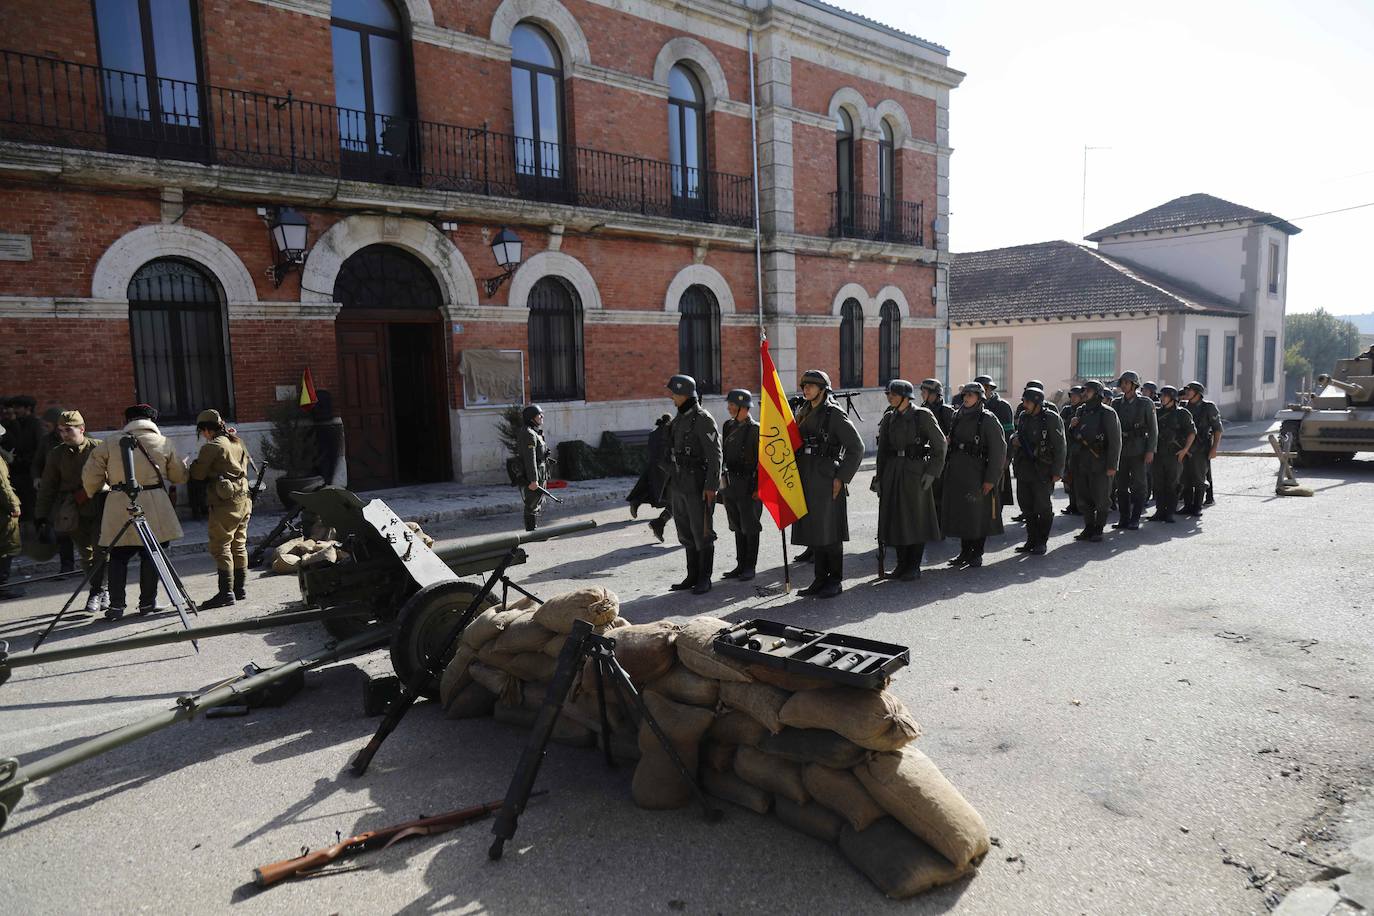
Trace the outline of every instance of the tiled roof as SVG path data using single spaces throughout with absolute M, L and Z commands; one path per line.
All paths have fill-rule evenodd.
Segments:
M 1199 193 L 1178 198 L 1099 230 L 1085 237 L 1090 241 L 1099 241 L 1108 237 L 1130 233 L 1171 230 L 1236 222 L 1255 221 L 1271 225 L 1291 235 L 1299 233 L 1300 229 L 1276 216 L 1206 194 Z
M 950 274 L 949 313 L 951 322 L 1088 317 L 1131 313 L 1150 314 L 1185 312 L 1196 314 L 1239 315 L 1246 313 L 1233 303 L 1156 273 L 1105 255 L 1089 247 L 1065 241 L 1054 241 L 985 251 L 953 254 Z

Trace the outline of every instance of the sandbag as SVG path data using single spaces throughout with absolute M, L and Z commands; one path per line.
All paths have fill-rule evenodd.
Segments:
M 493 608 L 487 608 L 472 621 L 463 631 L 462 642 L 474 650 L 480 650 L 497 637 L 511 621 L 519 618 L 524 612 L 517 609 L 499 611 Z
M 758 745 L 769 732 L 764 726 L 746 714 L 732 710 L 716 717 L 710 728 L 709 734 L 712 740 L 725 744 L 752 746 Z
M 567 642 L 568 637 L 567 634 L 553 634 L 546 642 L 540 651 L 544 654 L 552 658 L 557 659 Z
M 467 669 L 476 658 L 476 654 L 471 648 L 460 644 L 453 657 L 445 668 L 440 684 L 440 702 L 446 708 L 457 694 L 461 690 L 472 681 Z
M 677 625 L 665 621 L 627 626 L 616 629 L 614 633 L 615 644 L 614 655 L 636 687 L 640 687 L 665 675 L 672 667 L 676 660 L 674 645 L 678 630 Z
M 645 690 L 657 692 L 674 700 L 685 704 L 715 708 L 721 691 L 721 685 L 718 681 L 702 677 L 682 665 L 675 665 L 668 673 L 650 683 Z
M 515 654 L 501 651 L 498 647 L 499 637 L 498 639 L 490 641 L 478 651 L 478 658 L 481 663 L 507 672 Z
M 481 684 L 471 680 L 467 685 L 457 692 L 444 708 L 445 718 L 458 719 L 482 717 L 492 713 L 498 697 Z
M 802 771 L 803 786 L 813 799 L 841 816 L 856 830 L 864 830 L 886 815 L 884 809 L 875 801 L 852 771 L 834 769 L 815 764 L 807 764 Z
M 744 713 L 765 727 L 769 732 L 776 734 L 782 731 L 783 725 L 779 717 L 780 712 L 791 696 L 779 688 L 759 683 L 746 684 L 734 682 L 725 682 L 720 685 L 720 701 L 727 706 Z
M 493 711 L 493 718 L 498 722 L 519 727 L 523 729 L 528 729 L 533 725 L 538 714 L 537 710 L 530 709 L 520 705 L 514 705 L 498 701 L 495 705 Z
M 469 674 L 472 680 L 480 684 L 495 696 L 506 698 L 518 697 L 518 680 L 504 671 L 487 665 L 480 661 L 476 661 L 469 665 Z
M 561 714 L 556 721 L 550 737 L 554 742 L 573 747 L 590 747 L 596 744 L 597 737 L 595 732 L 569 717 Z
M 838 846 L 851 864 L 873 882 L 888 898 L 903 899 L 957 880 L 972 870 L 968 865 L 956 866 L 908 831 L 892 817 L 884 817 L 865 830 L 856 832 L 850 825 L 845 825 L 840 834 Z
M 556 660 L 549 657 L 538 651 L 520 653 L 512 656 L 501 667 L 508 672 L 523 681 L 533 681 L 546 682 L 552 679 L 557 665 Z
M 314 550 L 313 542 L 308 550 L 303 548 L 307 540 L 302 537 L 297 537 L 288 540 L 278 545 L 277 549 L 278 555 L 286 555 L 301 556 Z
M 575 698 L 564 704 L 563 711 L 564 715 L 597 733 L 601 732 L 601 724 L 599 708 L 594 689 L 590 692 L 584 691 Z M 637 736 L 637 726 L 629 723 L 620 707 L 607 703 L 607 717 L 610 728 L 614 731 L 628 728 L 632 737 Z
M 710 795 L 732 803 L 760 814 L 766 814 L 771 807 L 772 799 L 768 793 L 747 783 L 731 772 L 719 772 L 709 767 L 702 770 L 700 778 L 703 790 Z
M 781 798 L 787 798 L 799 804 L 804 804 L 810 799 L 803 783 L 801 765 L 770 756 L 755 748 L 743 746 L 737 749 L 733 765 L 734 773 L 747 782 Z
M 553 597 L 540 606 L 534 613 L 534 619 L 548 631 L 565 634 L 571 633 L 574 622 L 580 619 L 588 621 L 594 626 L 606 626 L 618 615 L 619 601 L 614 593 L 600 586 L 589 586 Z
M 728 745 L 704 739 L 700 746 L 699 759 L 701 766 L 710 768 L 720 772 L 732 771 L 734 757 L 737 749 L 736 745 Z
M 301 557 L 293 554 L 279 552 L 273 561 L 272 568 L 274 572 L 281 574 L 286 574 L 295 573 L 301 562 Z
M 538 623 L 533 617 L 533 612 L 525 612 L 525 615 L 509 623 L 497 639 L 496 644 L 499 651 L 515 654 L 526 652 L 540 652 L 554 634 Z
M 622 616 L 618 616 L 605 625 L 604 630 L 608 632 L 614 630 L 622 628 L 630 625 L 630 622 Z
M 798 804 L 785 797 L 776 796 L 774 811 L 779 820 L 793 829 L 829 843 L 837 842 L 841 831 L 847 825 L 842 817 L 825 807 L 816 803 Z
M 928 757 L 914 747 L 905 747 L 900 752 L 879 754 L 865 764 L 855 768 L 854 773 L 876 802 L 906 828 L 957 866 L 963 866 L 980 860 L 989 851 L 989 836 L 984 820 Z
M 920 728 L 899 699 L 888 691 L 873 691 L 839 685 L 822 690 L 811 690 L 794 693 L 781 710 L 779 717 L 783 724 L 799 728 L 819 728 L 837 732 L 860 746 L 877 751 L 897 750 L 920 736 Z
M 335 546 L 329 545 L 306 556 L 300 561 L 300 568 L 304 569 L 327 565 L 334 565 L 338 560 L 338 552 Z
M 833 686 L 835 682 L 813 677 L 809 677 L 761 664 L 750 664 L 745 667 L 751 677 L 760 682 L 792 692 L 813 689 L 823 689 Z
M 720 630 L 728 626 L 725 621 L 709 616 L 701 616 L 688 621 L 678 633 L 675 645 L 679 659 L 690 669 L 701 676 L 718 680 L 749 683 L 753 679 L 747 672 L 745 664 L 715 652 L 712 645 L 713 640 Z
M 637 741 L 641 754 L 632 781 L 632 797 L 641 808 L 663 810 L 683 807 L 693 799 L 691 787 L 685 780 L 646 721 L 641 724 Z M 645 693 L 644 698 L 646 705 L 673 746 L 690 775 L 697 772 L 699 742 L 714 718 L 711 711 L 674 702 L 656 693 Z
M 866 760 L 872 752 L 862 748 L 840 735 L 823 729 L 801 729 L 786 727 L 776 735 L 766 735 L 758 745 L 760 751 L 799 763 L 817 763 L 830 768 L 847 770 Z

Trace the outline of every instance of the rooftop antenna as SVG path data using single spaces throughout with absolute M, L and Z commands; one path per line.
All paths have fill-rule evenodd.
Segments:
M 1088 155 L 1089 151 L 1108 150 L 1113 148 L 1106 146 L 1094 146 L 1084 145 L 1083 152 L 1082 189 L 1080 239 L 1086 236 L 1086 211 L 1087 189 Z

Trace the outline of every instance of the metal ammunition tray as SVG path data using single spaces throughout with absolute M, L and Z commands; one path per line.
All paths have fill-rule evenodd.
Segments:
M 720 630 L 713 641 L 713 649 L 721 654 L 750 663 L 764 665 L 799 675 L 866 689 L 881 689 L 893 672 L 909 664 L 909 648 L 839 633 L 829 633 L 801 628 L 774 621 L 753 619 Z

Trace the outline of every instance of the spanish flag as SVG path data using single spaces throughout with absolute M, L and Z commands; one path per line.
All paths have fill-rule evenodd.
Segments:
M 312 376 L 308 365 L 304 370 L 300 386 L 300 391 L 299 406 L 304 409 L 309 409 L 314 406 L 318 399 Z
M 800 433 L 764 338 L 761 342 L 762 387 L 760 413 L 759 471 L 759 497 L 780 530 L 792 524 L 808 512 L 796 464 L 795 451 L 801 444 Z

